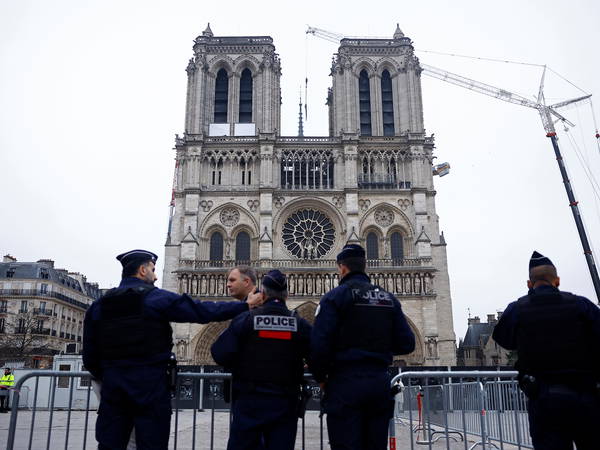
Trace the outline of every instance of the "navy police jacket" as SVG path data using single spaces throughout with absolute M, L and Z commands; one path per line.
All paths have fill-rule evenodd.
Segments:
M 370 284 L 370 279 L 365 273 L 351 272 L 341 279 L 339 286 L 335 288 L 323 296 L 318 307 L 311 337 L 311 346 L 310 367 L 315 379 L 319 382 L 325 381 L 326 377 L 334 371 L 345 370 L 358 370 L 372 368 L 378 368 L 385 369 L 392 363 L 393 355 L 411 353 L 415 347 L 415 337 L 403 313 L 399 302 L 392 294 L 379 290 L 386 300 L 387 314 L 383 316 L 390 333 L 388 342 L 384 345 L 359 348 L 361 346 L 343 345 L 339 344 L 345 311 L 358 301 L 353 293 L 354 286 L 361 285 L 374 292 L 379 288 Z M 364 323 L 364 327 L 376 327 L 380 324 Z M 358 319 L 354 319 L 355 326 L 360 326 L 360 315 Z M 365 321 L 376 320 L 365 317 Z
M 240 302 L 203 302 L 195 300 L 186 294 L 181 295 L 162 289 L 154 288 L 145 295 L 143 302 L 143 314 L 160 322 L 164 321 L 167 327 L 170 322 L 189 323 L 208 323 L 212 321 L 222 321 L 230 319 L 243 312 L 248 311 L 248 304 Z M 139 366 L 164 362 L 168 361 L 171 354 L 170 349 L 150 356 L 110 361 L 102 360 L 97 343 L 100 331 L 101 309 L 102 298 L 93 303 L 87 311 L 84 320 L 83 351 L 83 361 L 85 368 L 95 377 L 101 380 L 103 368 L 110 367 Z M 149 285 L 140 279 L 132 277 L 128 277 L 121 280 L 119 288 L 135 288 Z
M 492 336 L 497 343 L 506 349 L 518 351 L 518 360 L 515 366 L 523 374 L 533 375 L 547 381 L 564 383 L 594 381 L 600 381 L 600 309 L 587 298 L 561 291 L 551 285 L 543 285 L 530 290 L 527 295 L 508 305 L 495 327 Z
M 234 389 L 279 393 L 297 392 L 299 386 L 302 382 L 304 361 L 309 356 L 311 326 L 307 321 L 292 313 L 287 307 L 285 303 L 278 300 L 270 300 L 260 307 L 240 315 L 233 319 L 229 327 L 220 335 L 211 348 L 212 356 L 217 363 L 232 371 Z

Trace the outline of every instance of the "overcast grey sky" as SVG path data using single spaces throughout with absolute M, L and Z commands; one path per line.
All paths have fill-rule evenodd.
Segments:
M 173 135 L 183 131 L 187 63 L 194 39 L 210 22 L 214 35 L 271 35 L 282 60 L 283 135 L 296 135 L 298 91 L 306 75 L 309 79 L 307 135 L 326 135 L 328 128 L 325 100 L 331 56 L 337 50 L 334 44 L 305 35 L 306 24 L 353 36 L 391 36 L 397 23 L 418 49 L 546 64 L 587 92 L 600 96 L 598 52 L 600 5 L 598 1 L 510 0 L 499 2 L 463 1 L 298 2 L 102 1 L 0 1 L 0 250 L 23 261 L 52 258 L 58 266 L 82 273 L 105 288 L 117 283 L 121 271 L 113 256 L 131 248 L 148 248 L 163 256 L 174 162 Z M 563 287 L 596 300 L 552 149 L 535 111 L 496 100 L 423 76 L 424 114 L 427 133 L 435 133 L 438 162 L 448 161 L 453 167 L 449 176 L 435 180 L 441 229 L 445 232 L 457 338 L 465 334 L 467 309 L 483 318 L 524 293 L 528 258 L 534 248 L 553 259 L 562 277 Z M 577 126 L 565 134 L 560 126 L 559 138 L 593 246 L 600 237 L 600 203 L 580 165 L 570 134 L 590 170 L 598 177 L 600 161 L 589 104 L 563 112 Z M 419 52 L 420 61 L 531 97 L 537 93 L 541 68 L 486 62 Z M 579 91 L 552 74 L 546 82 L 546 96 L 553 102 L 580 95 Z

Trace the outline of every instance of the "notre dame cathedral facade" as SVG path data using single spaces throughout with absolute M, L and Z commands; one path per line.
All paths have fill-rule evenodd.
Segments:
M 330 67 L 333 83 L 326 98 L 329 106 L 329 137 L 280 136 L 281 66 L 271 36 L 216 37 L 209 27 L 196 39 L 188 68 L 185 132 L 176 138 L 176 167 L 169 232 L 165 248 L 164 288 L 205 300 L 228 300 L 226 285 L 227 271 L 236 264 L 248 264 L 256 268 L 259 276 L 275 267 L 287 274 L 290 298 L 287 304 L 312 322 L 320 296 L 338 284 L 335 256 L 346 243 L 360 243 L 367 249 L 368 272 L 373 282 L 397 295 L 417 338 L 416 351 L 397 360 L 398 365 L 453 365 L 456 358 L 445 241 L 439 230 L 432 170 L 434 142 L 424 131 L 419 60 L 415 57 L 411 40 L 398 29 L 390 39 L 343 39 Z M 174 324 L 174 340 L 179 361 L 183 364 L 213 364 L 209 348 L 226 324 L 216 323 L 207 325 Z

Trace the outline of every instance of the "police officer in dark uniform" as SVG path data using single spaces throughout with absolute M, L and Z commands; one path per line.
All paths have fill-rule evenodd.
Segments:
M 600 449 L 596 428 L 600 422 L 600 394 L 598 390 L 600 379 L 600 309 L 586 298 L 558 290 L 560 282 L 556 269 L 550 259 L 534 251 L 529 264 L 528 294 L 509 304 L 494 329 L 493 339 L 504 348 L 518 351 L 518 359 L 515 366 L 519 372 L 519 384 L 529 399 L 528 408 L 531 437 L 535 450 L 572 450 L 574 441 L 578 450 Z
M 323 408 L 326 413 L 331 449 L 386 449 L 388 425 L 393 413 L 394 401 L 391 393 L 388 369 L 395 354 L 408 354 L 415 349 L 415 337 L 408 324 L 397 299 L 390 293 L 372 284 L 365 272 L 366 264 L 365 251 L 360 245 L 350 244 L 344 247 L 337 257 L 338 271 L 340 278 L 339 286 L 324 295 L 319 304 L 311 337 L 311 350 L 310 367 L 314 376 L 324 390 Z
M 125 449 L 132 430 L 135 426 L 137 449 L 167 449 L 170 431 L 171 406 L 170 381 L 167 372 L 173 343 L 170 322 L 207 323 L 211 321 L 224 321 L 246 311 L 257 304 L 237 302 L 202 302 L 194 300 L 186 294 L 180 295 L 154 287 L 156 254 L 143 250 L 133 250 L 117 256 L 123 267 L 122 279 L 118 288 L 112 289 L 92 304 L 86 313 L 84 322 L 83 359 L 85 368 L 102 383 L 101 398 L 96 426 L 96 437 L 100 449 Z
M 285 277 L 279 270 L 272 270 L 263 276 L 261 293 L 249 295 L 249 301 L 258 296 L 264 296 L 265 305 L 236 317 L 211 348 L 212 356 L 217 363 L 232 371 L 233 385 L 232 421 L 228 446 L 228 450 L 261 449 L 293 450 L 295 443 L 301 388 L 303 380 L 303 359 L 308 357 L 310 346 L 310 324 L 293 313 L 286 307 L 287 285 Z

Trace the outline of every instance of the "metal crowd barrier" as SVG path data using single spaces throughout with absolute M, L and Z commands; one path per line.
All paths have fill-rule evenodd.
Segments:
M 6 450 L 23 449 L 96 449 L 95 431 L 96 399 L 92 386 L 90 373 L 84 371 L 76 372 L 39 370 L 30 372 L 19 378 L 14 386 Z M 171 436 L 168 448 L 203 449 L 226 449 L 230 419 L 230 412 L 223 402 L 224 382 L 232 377 L 227 373 L 205 373 L 179 372 L 171 422 Z M 299 421 L 296 448 L 309 449 L 323 448 L 327 438 L 322 418 L 317 411 L 307 411 L 305 417 Z M 320 397 L 320 390 L 313 385 L 313 401 Z M 31 404 L 24 404 L 20 399 L 25 393 Z M 201 399 L 203 391 L 208 393 L 208 398 Z M 78 408 L 81 413 L 74 413 Z
M 503 449 L 507 446 L 522 448 L 532 448 L 528 430 L 526 399 L 516 384 L 516 372 L 481 371 L 439 372 L 403 372 L 393 378 L 392 385 L 399 385 L 400 391 L 396 396 L 395 413 L 389 428 L 389 448 L 395 450 L 397 445 L 414 450 L 415 446 L 426 446 L 431 450 L 436 441 L 445 440 L 445 448 L 470 450 L 478 446 Z M 13 390 L 12 407 L 8 429 L 7 449 L 95 449 L 95 411 L 98 402 L 93 391 L 89 372 L 41 371 L 30 372 L 18 379 Z M 232 377 L 226 373 L 207 373 L 179 372 L 171 422 L 170 449 L 224 449 L 227 443 L 229 424 L 231 419 L 229 409 L 223 398 L 228 390 L 224 382 Z M 327 442 L 327 434 L 318 409 L 320 390 L 313 383 L 312 409 L 299 424 L 295 448 L 308 449 L 323 449 Z
M 504 450 L 506 444 L 520 448 L 533 448 L 529 434 L 526 398 L 518 386 L 516 378 L 518 372 L 510 371 L 461 371 L 451 372 L 426 371 L 400 373 L 392 379 L 392 385 L 399 389 L 396 399 L 395 413 L 389 425 L 389 439 L 390 449 L 395 449 L 397 443 L 396 430 L 398 429 L 403 442 L 409 440 L 411 450 L 417 445 L 426 446 L 431 449 L 433 444 L 442 439 L 446 440 L 446 448 L 462 448 L 470 450 L 480 446 L 484 449 L 493 447 Z

